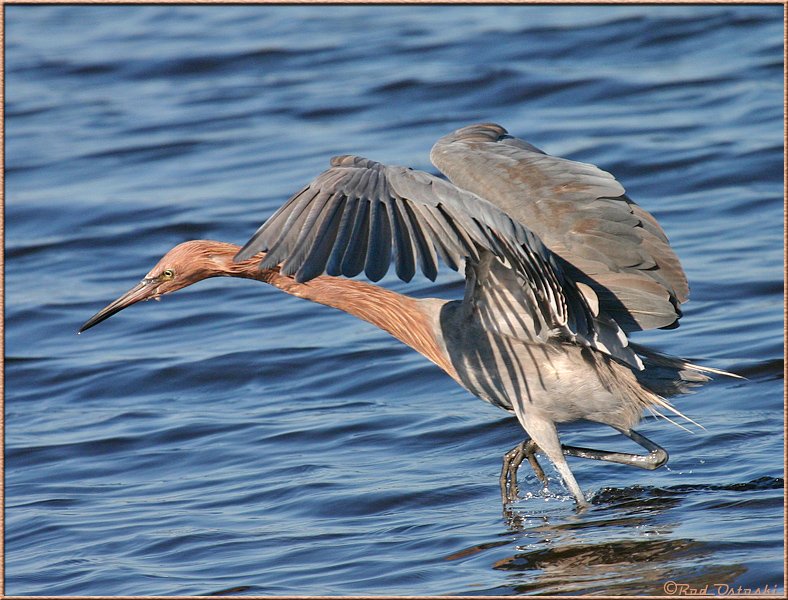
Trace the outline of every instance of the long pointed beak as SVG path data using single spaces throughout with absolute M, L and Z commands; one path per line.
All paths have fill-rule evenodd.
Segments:
M 138 302 L 158 297 L 156 281 L 144 279 L 141 282 L 115 301 L 89 319 L 80 329 L 77 333 L 81 333 L 115 314 L 129 306 Z

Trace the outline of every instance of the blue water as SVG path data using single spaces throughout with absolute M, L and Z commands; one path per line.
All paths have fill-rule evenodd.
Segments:
M 714 585 L 783 590 L 783 6 L 5 6 L 5 593 L 14 595 L 379 594 L 663 594 L 672 581 L 697 589 Z M 429 361 L 365 322 L 257 283 L 227 279 L 207 281 L 155 303 L 137 305 L 78 337 L 75 332 L 89 317 L 136 283 L 170 247 L 188 239 L 208 238 L 242 244 L 273 211 L 339 154 L 351 153 L 435 172 L 427 158 L 433 141 L 458 127 L 490 120 L 551 153 L 596 164 L 616 175 L 632 198 L 660 219 L 686 269 L 693 290 L 680 329 L 639 334 L 636 341 L 747 376 L 748 380 L 719 379 L 675 404 L 704 427 L 689 433 L 664 421 L 645 420 L 639 430 L 671 451 L 671 463 L 653 473 L 594 461 L 571 461 L 581 487 L 594 495 L 592 509 L 580 514 L 551 468 L 549 495 L 523 469 L 523 501 L 502 512 L 497 479 L 502 455 L 525 436 L 515 419 L 469 395 Z M 588 424 L 565 427 L 565 442 L 611 449 L 631 447 L 611 429 Z M 460 277 L 444 269 L 437 283 L 382 281 L 400 292 L 448 297 L 462 293 Z

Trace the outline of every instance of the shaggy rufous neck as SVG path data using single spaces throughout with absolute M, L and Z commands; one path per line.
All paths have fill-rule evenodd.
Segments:
M 417 299 L 366 282 L 338 277 L 322 275 L 304 283 L 298 283 L 290 276 L 281 275 L 279 266 L 263 271 L 257 267 L 264 254 L 259 254 L 245 261 L 234 263 L 232 258 L 240 248 L 227 243 L 227 268 L 223 275 L 253 279 L 267 283 L 291 295 L 341 310 L 379 327 L 422 354 L 453 376 L 456 372 L 437 343 L 427 316 L 420 310 Z

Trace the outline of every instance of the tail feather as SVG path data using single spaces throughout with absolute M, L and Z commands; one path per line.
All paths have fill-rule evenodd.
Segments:
M 746 379 L 745 377 L 719 369 L 697 365 L 689 362 L 685 359 L 667 354 L 630 341 L 629 346 L 637 353 L 652 363 L 660 365 L 683 369 L 688 369 L 696 372 L 709 373 L 742 379 Z
M 646 369 L 635 374 L 641 383 L 653 391 L 663 396 L 671 396 L 688 392 L 693 388 L 702 385 L 712 379 L 708 374 L 720 375 L 743 379 L 745 377 L 719 369 L 697 365 L 679 357 L 673 356 L 630 342 L 632 349 L 643 358 Z
M 702 426 L 674 408 L 665 398 L 676 395 L 689 393 L 692 388 L 700 386 L 712 379 L 708 374 L 722 375 L 742 379 L 746 378 L 720 369 L 696 365 L 682 358 L 670 355 L 630 342 L 632 349 L 643 358 L 645 369 L 634 374 L 643 387 L 657 395 L 647 408 L 656 416 L 664 418 L 682 428 L 687 429 L 674 421 L 658 410 L 657 406 L 673 413 L 702 428 Z

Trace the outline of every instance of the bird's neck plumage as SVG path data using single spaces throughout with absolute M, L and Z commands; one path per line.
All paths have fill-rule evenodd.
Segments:
M 379 327 L 422 354 L 454 377 L 456 373 L 450 362 L 436 341 L 428 315 L 422 311 L 416 299 L 367 282 L 325 275 L 319 276 L 305 283 L 298 283 L 290 276 L 282 275 L 278 267 L 261 271 L 257 266 L 264 255 L 260 254 L 250 259 L 236 263 L 230 260 L 223 275 L 253 279 L 267 283 L 291 295 L 341 310 Z M 234 256 L 240 248 L 227 243 L 229 255 Z

